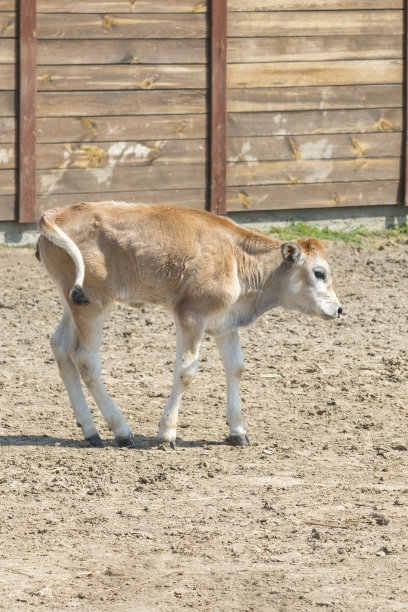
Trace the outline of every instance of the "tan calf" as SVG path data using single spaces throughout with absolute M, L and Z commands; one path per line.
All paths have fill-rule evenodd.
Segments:
M 81 388 L 81 377 L 101 410 L 119 445 L 133 447 L 135 443 L 131 430 L 109 396 L 102 382 L 99 354 L 104 320 L 114 301 L 122 301 L 135 306 L 148 302 L 162 305 L 172 312 L 176 323 L 177 347 L 173 387 L 159 425 L 158 440 L 175 447 L 178 411 L 183 393 L 197 372 L 199 347 L 204 331 L 214 337 L 225 367 L 227 379 L 227 423 L 230 429 L 230 440 L 237 445 L 246 445 L 249 441 L 241 415 L 238 385 L 244 366 L 237 330 L 274 306 L 282 306 L 327 319 L 336 319 L 343 312 L 332 287 L 330 271 L 321 244 L 312 238 L 283 243 L 241 228 L 229 220 L 204 212 L 169 206 L 149 206 L 111 203 L 82 203 L 63 209 L 48 210 L 39 221 L 41 235 L 38 246 L 39 256 L 61 293 L 64 309 L 63 319 L 50 342 L 78 422 L 86 439 L 92 446 L 103 446 Z

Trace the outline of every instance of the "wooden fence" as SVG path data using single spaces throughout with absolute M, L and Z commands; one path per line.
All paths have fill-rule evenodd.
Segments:
M 405 172 L 405 12 L 402 0 L 327 0 L 324 5 L 304 0 L 213 0 L 208 9 L 205 0 L 69 0 L 19 0 L 0 0 L 0 220 L 31 221 L 46 209 L 82 200 L 119 199 L 150 203 L 169 202 L 220 212 L 391 204 L 404 202 L 403 187 Z

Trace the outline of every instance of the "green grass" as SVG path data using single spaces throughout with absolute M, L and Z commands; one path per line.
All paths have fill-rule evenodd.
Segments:
M 16 245 L 12 243 L 0 243 L 0 248 L 17 248 L 24 249 L 26 248 L 30 249 L 34 249 L 36 248 L 36 244 L 32 243 L 28 243 L 23 245 Z
M 362 243 L 364 239 L 372 239 L 376 238 L 391 239 L 398 241 L 404 241 L 408 240 L 408 223 L 393 226 L 385 230 L 368 230 L 362 226 L 351 230 L 338 231 L 332 230 L 327 227 L 320 228 L 307 223 L 291 221 L 286 227 L 279 227 L 271 226 L 267 233 L 277 237 L 282 240 L 291 240 L 306 237 L 310 237 L 325 240 L 353 242 L 358 244 Z

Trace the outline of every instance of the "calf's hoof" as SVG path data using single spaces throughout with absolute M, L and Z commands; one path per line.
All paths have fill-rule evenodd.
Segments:
M 167 450 L 168 447 L 173 450 L 176 450 L 176 441 L 174 440 L 170 441 L 166 440 L 161 440 L 157 439 L 157 444 L 159 449 L 163 450 Z
M 104 446 L 103 442 L 99 434 L 95 434 L 86 439 L 85 437 L 85 441 L 91 446 L 97 448 L 103 448 Z
M 242 447 L 250 445 L 250 441 L 248 436 L 247 434 L 243 434 L 241 435 L 230 435 L 228 439 L 230 443 L 234 446 L 238 446 Z
M 128 437 L 124 438 L 117 438 L 116 441 L 117 445 L 122 448 L 135 448 L 136 446 L 136 442 L 134 437 L 132 434 Z
M 159 428 L 159 431 L 156 438 L 158 445 L 164 448 L 168 446 L 173 450 L 177 449 L 176 448 L 176 428 L 167 429 L 163 428 Z

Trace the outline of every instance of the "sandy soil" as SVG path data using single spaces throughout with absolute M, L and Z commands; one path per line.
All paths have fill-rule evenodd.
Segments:
M 118 305 L 107 323 L 102 350 L 104 377 L 107 388 L 133 428 L 137 443 L 136 450 L 117 449 L 99 413 L 95 419 L 106 445 L 103 450 L 86 447 L 77 428 L 48 343 L 62 313 L 57 293 L 31 249 L 0 249 L 1 294 L 0 299 L 1 506 L 0 609 L 14 610 L 177 610 L 181 609 L 212 610 L 408 610 L 408 371 L 407 300 L 408 278 L 408 244 L 377 243 L 362 247 L 339 244 L 329 245 L 337 291 L 346 312 L 339 322 L 324 322 L 277 309 L 240 333 L 247 364 L 242 384 L 243 411 L 252 446 L 238 449 L 225 443 L 225 379 L 212 339 L 203 342 L 199 374 L 186 395 L 181 413 L 177 451 L 161 450 L 155 444 L 156 427 L 171 386 L 175 333 L 170 315 L 155 307 L 139 311 Z

